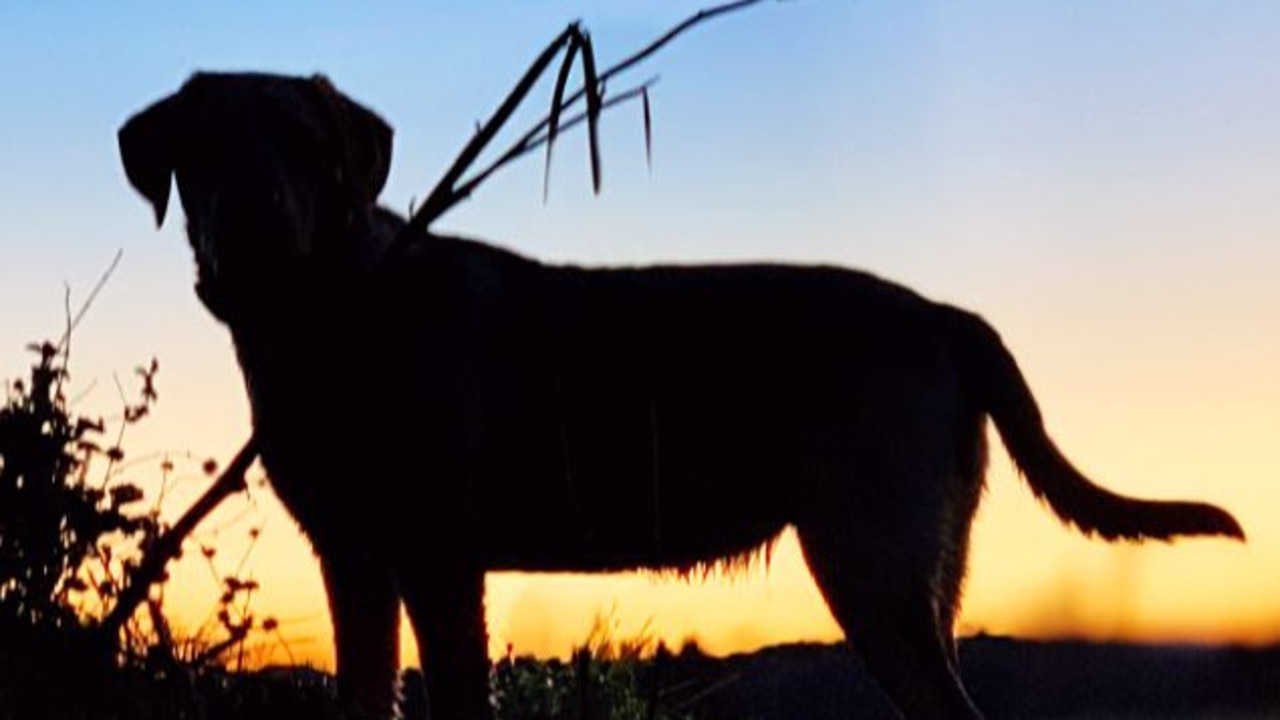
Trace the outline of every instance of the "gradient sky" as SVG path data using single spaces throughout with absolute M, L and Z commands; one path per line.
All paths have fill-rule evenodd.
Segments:
M 591 196 L 580 135 L 565 139 L 554 166 L 550 202 L 542 203 L 541 161 L 533 156 L 503 172 L 440 225 L 551 261 L 599 264 L 746 259 L 836 263 L 862 267 L 986 316 L 1018 357 L 1060 445 L 1080 467 L 1111 488 L 1132 494 L 1209 499 L 1234 511 L 1251 536 L 1248 545 L 1193 540 L 1168 546 L 1109 546 L 1071 534 L 1030 497 L 997 444 L 975 536 L 963 631 L 1215 642 L 1280 640 L 1280 380 L 1280 5 L 1271 0 L 859 0 L 801 0 L 757 7 L 698 28 L 636 71 L 636 81 L 654 73 L 654 167 L 646 169 L 639 107 L 610 112 L 602 135 L 604 191 Z M 702 6 L 699 2 L 401 2 L 0 2 L 0 379 L 25 374 L 25 343 L 61 333 L 66 286 L 77 306 L 119 249 L 124 259 L 74 336 L 72 370 L 77 412 L 117 413 L 116 375 L 128 389 L 133 366 L 158 356 L 160 404 L 126 439 L 134 480 L 157 482 L 159 452 L 180 458 L 167 505 L 173 511 L 203 489 L 193 458 L 229 458 L 249 432 L 246 402 L 227 334 L 197 303 L 180 217 L 156 233 L 149 210 L 123 179 L 114 132 L 131 113 L 175 89 L 196 69 L 327 73 L 339 88 L 378 111 L 396 128 L 396 154 L 383 202 L 400 210 L 422 196 L 543 45 L 571 20 L 583 19 L 606 66 Z M 700 584 L 640 578 L 491 576 L 489 611 L 493 651 L 561 653 L 584 638 L 596 614 L 611 613 L 624 635 L 645 626 L 669 640 L 696 634 L 707 649 L 722 652 L 789 640 L 833 638 L 836 632 L 787 537 L 768 568 Z M 264 528 L 243 566 L 264 584 L 254 607 L 279 618 L 292 659 L 328 663 L 325 608 L 314 560 L 266 488 L 255 488 L 250 501 L 230 504 L 200 535 L 219 548 L 218 573 L 236 569 L 251 526 Z M 195 561 L 180 573 L 168 597 L 191 630 L 212 604 L 210 569 Z M 543 109 L 549 88 L 543 85 L 524 121 Z M 334 378 L 331 393 L 363 378 Z M 289 659 L 273 644 L 268 659 Z

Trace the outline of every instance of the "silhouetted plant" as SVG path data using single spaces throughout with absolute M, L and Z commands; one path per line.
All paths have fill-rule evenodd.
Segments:
M 78 691 L 107 694 L 114 682 L 114 646 L 95 631 L 97 617 L 90 608 L 109 603 L 145 538 L 156 529 L 156 517 L 133 511 L 144 494 L 135 484 L 111 481 L 111 467 L 124 458 L 120 445 L 124 427 L 143 418 L 156 398 L 153 381 L 157 363 L 138 369 L 144 385 L 138 403 L 126 403 L 119 431 L 108 441 L 103 419 L 73 416 L 66 397 L 68 342 L 57 345 L 46 341 L 28 347 L 37 357 L 28 379 L 7 383 L 5 402 L 0 411 L 0 671 L 6 687 L 3 705 L 9 714 L 34 707 L 53 716 L 73 714 L 70 698 L 60 697 L 52 685 L 54 677 Z M 106 470 L 96 479 L 90 471 L 96 459 L 106 462 Z
M 554 658 L 545 660 L 516 655 L 509 645 L 507 655 L 495 664 L 491 678 L 491 702 L 498 720 L 688 720 L 694 716 L 666 700 L 661 671 L 668 655 L 664 646 L 653 637 L 647 626 L 632 636 L 619 638 L 611 615 L 599 615 L 584 642 L 575 649 L 569 662 Z
M 65 396 L 66 354 L 50 342 L 29 346 L 39 359 L 31 368 L 29 384 L 19 381 L 9 383 L 5 406 L 0 409 L 0 622 L 13 631 L 22 628 L 59 630 L 83 625 L 93 619 L 81 616 L 81 596 L 88 594 L 110 597 L 118 587 L 116 570 L 129 567 L 133 559 L 113 553 L 113 548 L 140 543 L 157 526 L 155 516 L 131 512 L 144 495 L 138 485 L 111 481 L 110 466 L 124 458 L 118 437 L 104 445 L 104 420 L 71 416 Z M 158 367 L 154 360 L 149 366 L 137 369 L 144 382 L 140 401 L 124 407 L 123 424 L 132 424 L 146 415 L 156 398 L 153 379 Z M 105 459 L 109 467 L 97 483 L 88 474 L 94 459 Z M 88 561 L 97 560 L 101 573 L 92 573 Z
M 277 621 L 253 615 L 250 604 L 259 584 L 236 573 L 219 576 L 223 589 L 209 623 L 190 635 L 176 638 L 164 611 L 165 558 L 155 561 L 161 546 L 182 543 L 187 531 L 176 533 L 160 519 L 160 497 L 149 503 L 142 487 L 124 478 L 140 466 L 125 463 L 124 430 L 148 416 L 158 397 L 154 381 L 159 367 L 155 360 L 136 370 L 140 385 L 136 402 L 125 401 L 119 418 L 111 421 L 74 414 L 67 399 L 67 338 L 60 344 L 45 342 L 28 346 L 36 358 L 27 378 L 6 383 L 4 403 L 0 410 L 0 719 L 23 718 L 181 716 L 204 702 L 198 690 L 218 685 L 191 681 L 201 675 L 218 675 L 226 663 L 242 669 L 252 633 L 276 633 Z M 165 486 L 176 465 L 167 455 L 158 461 Z M 130 586 L 141 598 L 138 605 L 121 605 Z M 203 474 L 213 476 L 218 465 L 209 459 L 199 463 Z M 214 572 L 214 548 L 201 547 L 204 558 Z M 153 575 L 139 572 L 147 562 L 162 569 Z M 106 618 L 122 617 L 107 628 Z

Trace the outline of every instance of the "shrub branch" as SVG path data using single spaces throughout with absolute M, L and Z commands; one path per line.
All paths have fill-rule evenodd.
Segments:
M 147 548 L 137 569 L 131 574 L 114 607 L 100 627 L 108 637 L 114 637 L 133 614 L 141 602 L 147 597 L 150 587 L 162 578 L 166 564 L 178 555 L 184 540 L 206 516 L 226 498 L 246 488 L 244 476 L 257 457 L 258 451 L 256 438 L 251 437 L 214 483 L 182 516 L 170 529 L 162 534 Z

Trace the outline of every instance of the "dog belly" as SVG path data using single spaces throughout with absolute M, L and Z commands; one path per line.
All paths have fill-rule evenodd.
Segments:
M 742 412 L 734 420 L 687 405 L 678 415 L 654 416 L 648 401 L 614 405 L 633 408 L 634 412 L 593 413 L 565 428 L 544 429 L 545 442 L 539 442 L 537 433 L 526 434 L 522 453 L 513 442 L 509 452 L 487 452 L 478 505 L 485 518 L 488 563 L 496 569 L 562 571 L 607 571 L 646 568 L 683 569 L 749 552 L 777 535 L 787 523 L 791 501 L 786 443 L 773 423 L 754 422 Z
M 533 518 L 508 532 L 489 534 L 484 565 L 491 570 L 558 572 L 609 572 L 645 569 L 687 571 L 699 566 L 735 560 L 747 556 L 776 537 L 786 525 L 777 519 L 736 517 L 709 512 L 691 522 L 680 523 L 659 519 L 655 522 L 637 522 L 632 518 L 611 517 L 581 520 L 577 524 L 555 525 Z

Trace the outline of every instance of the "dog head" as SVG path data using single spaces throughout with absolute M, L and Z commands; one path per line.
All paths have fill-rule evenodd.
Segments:
M 340 267 L 353 247 L 367 233 L 389 170 L 392 130 L 371 111 L 339 93 L 325 77 L 299 78 L 262 74 L 197 73 L 178 90 L 131 117 L 117 134 L 127 180 L 152 204 L 158 225 L 165 219 L 171 182 L 175 177 L 187 224 L 187 234 L 197 263 L 197 293 L 209 310 L 226 322 L 290 287 L 290 282 L 326 266 Z

